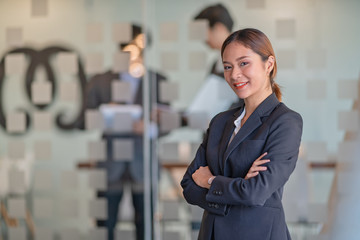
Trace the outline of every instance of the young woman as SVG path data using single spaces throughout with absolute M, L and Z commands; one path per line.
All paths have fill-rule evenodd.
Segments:
M 223 44 L 221 52 L 224 69 L 224 76 L 227 82 L 240 99 L 244 99 L 244 103 L 241 107 L 220 113 L 212 119 L 204 139 L 198 150 L 194 160 L 189 166 L 181 183 L 185 199 L 191 204 L 197 205 L 204 209 L 203 217 L 199 235 L 199 239 L 209 240 L 214 239 L 225 240 L 229 239 L 254 240 L 280 240 L 291 239 L 286 224 L 281 200 L 284 185 L 295 167 L 298 156 L 302 130 L 302 119 L 300 115 L 287 107 L 281 101 L 280 87 L 273 81 L 277 70 L 275 54 L 269 40 L 264 33 L 255 29 L 244 29 L 232 33 Z

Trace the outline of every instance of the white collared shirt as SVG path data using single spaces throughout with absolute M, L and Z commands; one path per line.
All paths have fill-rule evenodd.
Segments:
M 237 133 L 238 133 L 241 128 L 241 122 L 244 117 L 246 112 L 245 109 L 245 107 L 243 111 L 240 115 L 234 122 L 235 128 L 230 140 L 229 143 L 230 144 L 233 139 Z

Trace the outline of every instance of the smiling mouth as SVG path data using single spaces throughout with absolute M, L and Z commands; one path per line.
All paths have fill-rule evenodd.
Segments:
M 240 89 L 244 87 L 249 83 L 247 82 L 241 82 L 243 83 L 234 84 L 234 86 L 235 88 Z

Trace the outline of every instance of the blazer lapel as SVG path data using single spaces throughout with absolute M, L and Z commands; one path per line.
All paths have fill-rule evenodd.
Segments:
M 261 118 L 260 117 L 255 110 L 252 114 L 241 128 L 227 148 L 224 155 L 224 161 L 226 161 L 226 160 L 234 149 L 251 133 L 262 124 Z
M 224 162 L 224 167 L 226 161 L 233 150 L 242 142 L 256 129 L 262 124 L 262 117 L 268 116 L 274 109 L 279 103 L 274 93 L 273 93 L 261 103 L 258 107 L 251 115 L 245 123 L 241 128 L 232 141 L 226 149 L 223 160 Z
M 241 109 L 235 113 L 232 118 L 230 118 L 227 122 L 221 139 L 220 144 L 220 150 L 219 155 L 220 159 L 219 161 L 220 165 L 220 169 L 223 170 L 223 159 L 224 153 L 228 146 L 228 143 L 234 131 L 235 126 L 234 123 L 234 122 L 239 114 L 239 111 L 241 114 L 242 109 Z

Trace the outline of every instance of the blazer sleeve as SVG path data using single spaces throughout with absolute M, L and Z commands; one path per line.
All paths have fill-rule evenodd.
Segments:
M 246 180 L 242 178 L 231 178 L 223 176 L 217 176 L 212 183 L 205 200 L 223 204 L 253 206 L 263 206 L 273 193 L 284 185 L 293 171 L 295 167 L 298 156 L 302 132 L 302 118 L 298 113 L 291 111 L 283 114 L 271 124 L 268 136 L 265 142 L 264 151 L 268 153 L 265 158 L 271 161 L 266 164 L 267 170 L 259 173 L 257 176 Z
M 224 204 L 211 202 L 206 199 L 206 195 L 208 194 L 208 189 L 200 187 L 196 184 L 192 178 L 192 174 L 201 166 L 207 166 L 206 153 L 206 149 L 209 130 L 211 125 L 213 121 L 211 121 L 209 127 L 205 136 L 202 143 L 198 149 L 194 159 L 187 169 L 185 173 L 181 182 L 181 185 L 183 189 L 183 193 L 184 197 L 189 204 L 196 205 L 210 212 L 215 214 L 224 216 L 227 212 L 227 206 Z

